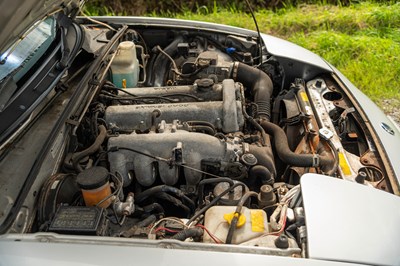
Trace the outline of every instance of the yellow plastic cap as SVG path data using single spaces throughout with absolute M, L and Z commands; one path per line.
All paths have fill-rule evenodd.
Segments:
M 239 228 L 243 226 L 246 222 L 246 218 L 245 215 L 241 214 L 240 215 L 235 212 L 231 213 L 224 214 L 223 218 L 229 223 L 227 224 L 231 224 L 231 222 L 234 217 L 239 215 L 238 220 L 236 227 Z

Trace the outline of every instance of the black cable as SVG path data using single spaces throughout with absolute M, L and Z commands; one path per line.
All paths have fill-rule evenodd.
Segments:
M 186 97 L 191 98 L 197 101 L 201 101 L 202 99 L 196 96 L 189 94 L 183 93 L 179 93 L 167 94 L 160 96 L 138 96 L 128 92 L 125 90 L 120 90 L 127 94 L 133 97 L 125 97 L 121 95 L 116 95 L 106 91 L 102 91 L 102 93 L 107 95 L 107 96 L 115 98 L 113 99 L 125 100 L 129 100 L 148 99 L 146 98 L 152 99 L 152 98 L 168 100 L 168 101 L 173 102 L 174 100 L 167 98 L 170 97 Z
M 238 203 L 233 219 L 232 218 L 231 222 L 227 236 L 225 243 L 227 244 L 231 244 L 233 237 L 234 232 L 236 228 L 239 218 L 240 214 L 241 216 L 241 211 L 244 204 L 248 199 L 248 198 L 252 196 L 257 197 L 258 195 L 259 194 L 253 191 L 248 191 L 250 192 L 245 193 L 242 197 Z
M 187 165 L 179 163 L 176 162 L 171 159 L 168 159 L 156 156 L 142 152 L 138 150 L 132 149 L 131 148 L 112 146 L 114 147 L 109 148 L 108 152 L 115 152 L 119 150 L 126 150 L 140 154 L 144 156 L 146 156 L 155 160 L 164 162 L 168 164 L 170 166 L 177 166 L 189 169 L 195 171 L 199 173 L 205 174 L 212 177 L 218 178 L 222 177 L 217 175 L 200 170 L 196 168 L 191 167 Z
M 116 146 L 109 148 L 110 149 L 106 152 L 115 152 L 119 150 L 125 150 L 129 151 L 145 156 L 156 160 L 165 162 L 169 163 L 172 162 L 168 159 L 167 159 L 160 157 L 145 153 L 141 151 L 125 147 L 114 147 Z
M 170 102 L 175 102 L 174 100 L 163 96 L 148 96 L 124 97 L 119 96 L 115 95 L 108 94 L 106 95 L 101 95 L 101 96 L 106 98 L 108 97 L 114 100 L 126 100 L 139 101 L 143 101 L 147 99 L 155 99 L 162 100 Z
M 206 211 L 217 203 L 223 196 L 232 191 L 233 192 L 236 187 L 240 186 L 242 187 L 242 191 L 245 191 L 245 185 L 242 183 L 236 183 L 232 186 L 231 186 L 216 197 L 208 204 L 201 209 L 197 212 L 187 221 L 186 225 L 189 225 L 201 215 L 206 212 Z
M 250 10 L 250 12 L 252 16 L 253 20 L 255 24 L 258 35 L 259 41 L 259 45 L 260 61 L 259 63 L 261 66 L 262 62 L 262 40 L 261 35 L 256 18 L 255 17 L 252 7 L 249 1 L 247 0 L 245 0 Z
M 194 95 L 183 93 L 175 93 L 171 94 L 166 94 L 162 96 L 165 97 L 186 97 L 194 99 L 197 101 L 201 101 L 202 100 L 198 97 Z

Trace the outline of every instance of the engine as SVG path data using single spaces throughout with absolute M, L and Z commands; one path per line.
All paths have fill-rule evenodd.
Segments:
M 304 253 L 305 237 L 304 213 L 298 181 L 304 173 L 318 173 L 354 180 L 362 176 L 362 165 L 353 164 L 355 156 L 344 151 L 355 145 L 350 140 L 345 148 L 334 138 L 336 125 L 329 122 L 337 109 L 324 94 L 328 86 L 333 86 L 328 79 L 320 78 L 307 82 L 299 77 L 283 89 L 284 75 L 278 62 L 264 50 L 255 37 L 227 35 L 212 33 L 208 35 L 194 32 L 174 32 L 143 30 L 128 30 L 119 44 L 109 56 L 109 68 L 77 128 L 75 136 L 70 141 L 61 171 L 46 182 L 41 193 L 37 222 L 38 230 L 66 234 L 83 234 L 144 239 L 173 240 L 219 244 L 223 243 L 262 248 L 262 253 L 300 256 Z M 363 153 L 367 149 L 358 141 L 356 153 Z M 317 98 L 319 105 L 313 106 L 309 99 L 310 94 L 313 100 Z M 330 114 L 322 111 L 325 105 L 330 106 Z M 338 157 L 342 159 L 338 168 Z M 321 111 L 322 117 L 314 111 Z M 380 174 L 375 171 L 375 179 Z

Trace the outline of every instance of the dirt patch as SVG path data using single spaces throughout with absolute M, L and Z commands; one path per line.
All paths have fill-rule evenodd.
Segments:
M 385 113 L 386 114 L 392 117 L 397 124 L 400 125 L 400 100 L 396 99 L 385 99 L 384 101 L 383 99 L 380 105 L 383 110 Z

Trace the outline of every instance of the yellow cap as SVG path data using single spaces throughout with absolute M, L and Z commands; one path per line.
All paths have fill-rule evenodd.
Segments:
M 240 215 L 239 214 L 235 212 L 231 213 L 224 214 L 224 219 L 229 223 L 227 224 L 231 224 L 232 219 L 236 216 L 236 218 L 239 215 L 237 225 L 235 226 L 238 228 L 242 226 L 246 223 L 246 219 L 245 215 L 241 214 Z

